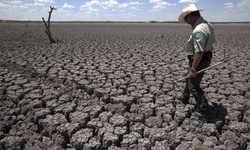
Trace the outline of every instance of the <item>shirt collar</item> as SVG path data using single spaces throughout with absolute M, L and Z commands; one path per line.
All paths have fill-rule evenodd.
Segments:
M 203 20 L 203 17 L 201 17 L 197 20 L 196 21 L 193 27 L 192 26 L 193 31 L 196 27 L 198 25 L 203 22 L 204 18 Z

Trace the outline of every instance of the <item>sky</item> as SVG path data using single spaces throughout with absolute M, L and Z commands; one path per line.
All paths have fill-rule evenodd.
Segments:
M 250 0 L 0 0 L 0 19 L 5 20 L 23 20 L 25 21 L 30 20 L 37 21 L 37 20 L 41 21 L 43 16 L 47 20 L 49 9 L 50 11 L 50 6 L 57 8 L 52 14 L 51 21 L 177 21 L 180 14 L 181 14 L 184 7 L 192 3 L 196 5 L 198 9 L 206 9 L 200 13 L 205 19 L 211 22 L 237 22 L 250 21 Z

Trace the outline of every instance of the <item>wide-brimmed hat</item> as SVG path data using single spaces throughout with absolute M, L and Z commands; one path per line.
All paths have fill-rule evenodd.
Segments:
M 182 10 L 182 14 L 179 16 L 178 21 L 180 23 L 182 23 L 186 20 L 184 18 L 189 14 L 196 11 L 202 11 L 205 9 L 196 9 L 198 8 L 194 5 L 196 4 L 191 4 L 187 6 Z

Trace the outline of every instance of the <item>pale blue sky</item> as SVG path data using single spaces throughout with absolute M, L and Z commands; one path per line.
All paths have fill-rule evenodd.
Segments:
M 189 4 L 194 3 L 199 8 L 206 9 L 200 13 L 203 17 L 209 21 L 216 22 L 233 22 L 250 21 L 250 0 L 0 0 L 0 19 L 9 20 L 41 20 L 41 16 L 47 19 L 49 7 L 50 6 L 56 7 L 58 9 L 53 12 L 51 20 L 54 21 L 120 21 L 148 21 L 152 20 L 161 21 L 177 21 L 179 16 L 181 13 L 183 8 Z

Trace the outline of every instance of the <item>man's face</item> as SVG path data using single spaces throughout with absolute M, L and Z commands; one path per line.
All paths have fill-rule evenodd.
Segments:
M 184 19 L 188 25 L 189 23 L 190 25 L 190 21 L 191 15 L 187 15 L 187 17 L 186 15 Z

